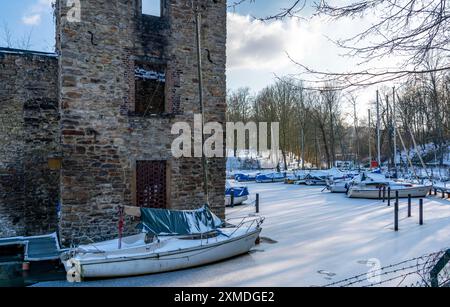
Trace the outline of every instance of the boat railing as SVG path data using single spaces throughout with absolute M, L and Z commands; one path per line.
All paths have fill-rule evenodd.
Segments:
M 246 233 L 248 233 L 253 226 L 254 225 L 256 224 L 258 228 L 265 220 L 263 217 L 257 216 L 246 216 L 244 217 L 236 217 L 228 219 L 229 220 L 234 220 L 241 219 L 240 223 L 236 226 L 236 228 L 232 233 L 230 236 L 231 237 L 232 236 L 239 230 L 247 225 Z M 253 219 L 249 220 L 247 219 L 251 218 Z

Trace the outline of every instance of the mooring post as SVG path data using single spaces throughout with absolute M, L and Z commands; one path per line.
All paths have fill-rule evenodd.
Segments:
M 388 206 L 391 206 L 391 189 L 392 188 L 388 187 Z
M 395 210 L 395 231 L 398 231 L 399 229 L 399 200 L 398 202 L 399 193 L 400 192 L 396 191 L 396 195 Z
M 383 187 L 383 203 L 385 203 L 386 199 L 386 187 Z
M 420 199 L 419 204 L 419 224 L 422 225 L 424 224 L 423 209 L 423 199 Z
M 381 200 L 382 198 L 382 188 L 380 185 L 379 189 L 378 193 L 379 191 L 379 194 L 378 199 Z
M 260 211 L 260 198 L 259 194 L 256 194 L 256 199 L 255 203 L 256 209 L 256 213 L 259 213 Z
M 410 193 L 408 196 L 408 217 L 411 217 L 412 215 L 412 197 Z
M 234 190 L 232 187 L 231 192 L 231 204 L 230 204 L 233 209 L 234 207 L 234 197 L 235 199 L 234 194 Z

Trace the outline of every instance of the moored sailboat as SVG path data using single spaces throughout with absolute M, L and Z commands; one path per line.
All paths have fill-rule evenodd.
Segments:
M 256 217 L 250 218 L 244 218 L 238 226 L 231 226 L 217 217 L 206 206 L 201 209 L 192 211 L 176 211 L 156 209 L 141 208 L 139 214 L 142 222 L 139 227 L 143 230 L 141 234 L 93 244 L 80 246 L 65 253 L 61 257 L 67 272 L 67 279 L 71 282 L 79 282 L 87 278 L 103 278 L 142 275 L 173 271 L 212 263 L 247 253 L 250 249 L 254 247 L 261 231 L 262 218 Z
M 356 180 L 350 184 L 347 194 L 349 198 L 357 198 L 378 199 L 384 195 L 384 197 L 394 199 L 397 195 L 398 191 L 398 198 L 419 197 L 426 197 L 431 190 L 431 186 L 402 182 L 395 181 L 384 178 L 377 178 L 372 174 L 368 176 L 363 174 L 359 180 Z

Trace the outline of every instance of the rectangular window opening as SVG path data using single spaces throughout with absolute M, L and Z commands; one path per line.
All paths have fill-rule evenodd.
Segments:
M 167 189 L 166 185 L 167 175 L 167 161 L 137 161 L 136 166 L 136 201 L 138 207 L 167 209 Z
M 147 63 L 135 63 L 135 114 L 144 117 L 149 116 L 160 115 L 166 112 L 165 94 L 166 90 L 166 68 L 164 65 Z
M 142 0 L 142 14 L 147 15 L 155 16 L 157 17 L 161 17 L 161 0 Z

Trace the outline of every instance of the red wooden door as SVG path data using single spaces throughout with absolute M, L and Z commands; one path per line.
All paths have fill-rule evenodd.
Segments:
M 136 168 L 136 197 L 138 207 L 157 208 L 167 208 L 166 169 L 166 161 L 137 161 Z

